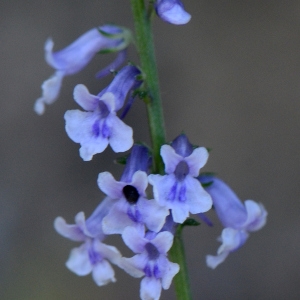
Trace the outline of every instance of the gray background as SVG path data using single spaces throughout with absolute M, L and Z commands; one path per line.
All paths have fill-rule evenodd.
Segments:
M 300 65 L 300 2 L 295 0 L 285 1 L 239 1 L 185 0 L 184 5 L 193 17 L 189 25 L 178 27 L 169 25 L 156 18 L 154 27 L 156 48 L 168 141 L 184 130 L 193 143 L 213 148 L 205 171 L 214 171 L 233 187 L 242 200 L 251 199 L 264 203 L 269 213 L 267 225 L 259 232 L 252 234 L 245 246 L 233 254 L 214 271 L 205 266 L 205 254 L 214 254 L 219 244 L 216 239 L 222 228 L 217 221 L 213 229 L 204 225 L 185 230 L 186 248 L 194 299 L 300 299 L 299 163 Z M 97 174 L 108 169 L 118 178 L 123 168 L 112 163 L 116 155 L 109 149 L 89 162 L 83 162 L 78 155 L 79 146 L 69 139 L 64 130 L 63 114 L 68 109 L 78 108 L 72 97 L 73 87 L 79 83 L 86 84 L 92 93 L 97 93 L 109 82 L 109 78 L 99 81 L 93 75 L 112 59 L 113 55 L 99 56 L 81 73 L 65 79 L 59 100 L 40 117 L 33 112 L 33 102 L 41 95 L 40 84 L 54 72 L 44 61 L 43 45 L 47 37 L 53 36 L 56 49 L 61 49 L 92 27 L 111 21 L 132 28 L 132 21 L 129 1 L 120 0 L 78 1 L 0 1 L 0 82 L 1 98 L 0 136 L 1 141 L 0 156 L 0 239 L 0 299 L 138 299 L 139 281 L 117 270 L 118 282 L 99 288 L 93 282 L 91 276 L 77 277 L 63 266 L 71 249 L 77 244 L 62 238 L 53 230 L 53 219 L 60 214 L 72 223 L 76 212 L 84 211 L 88 216 L 103 197 L 96 184 Z M 145 110 L 141 102 L 137 101 L 127 118 L 127 123 L 135 128 L 135 140 L 149 141 Z M 122 246 L 117 236 L 109 239 L 129 257 L 131 252 Z M 172 288 L 162 294 L 162 299 L 175 299 Z M 135 50 L 131 46 L 129 58 L 136 62 Z

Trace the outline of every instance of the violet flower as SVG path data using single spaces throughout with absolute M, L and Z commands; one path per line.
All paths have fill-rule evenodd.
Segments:
M 136 255 L 131 258 L 122 258 L 121 260 L 120 267 L 122 268 L 133 277 L 139 277 L 146 276 L 141 280 L 140 295 L 142 300 L 157 300 L 160 299 L 161 289 L 168 289 L 170 286 L 173 278 L 179 271 L 179 264 L 170 262 L 167 257 L 167 253 L 171 247 L 173 242 L 173 235 L 167 231 L 157 233 L 149 232 L 145 235 L 143 231 L 136 229 L 138 228 L 128 227 L 123 232 L 122 237 L 125 243 Z
M 217 251 L 217 256 L 207 255 L 206 260 L 208 266 L 214 269 L 225 260 L 228 255 L 242 246 L 246 241 L 249 235 L 248 232 L 260 230 L 266 223 L 267 212 L 262 204 L 259 204 L 252 200 L 246 200 L 244 205 L 239 199 L 229 186 L 221 180 L 215 177 L 201 175 L 199 179 L 201 183 L 206 183 L 211 182 L 213 183 L 206 188 L 207 192 L 211 195 L 214 207 L 219 219 L 225 228 L 223 230 L 219 240 L 222 244 Z
M 191 15 L 184 10 L 184 6 L 180 0 L 157 0 L 155 3 L 155 9 L 157 14 L 162 20 L 172 24 L 178 25 L 182 25 L 187 23 L 191 20 Z
M 208 151 L 203 147 L 199 147 L 193 150 L 193 148 L 184 134 L 182 134 L 175 139 L 172 143 L 172 146 L 164 145 L 161 148 L 161 155 L 165 164 L 165 171 L 168 175 L 149 175 L 149 183 L 153 185 L 154 196 L 160 205 L 171 209 L 174 222 L 179 223 L 183 223 L 188 216 L 189 212 L 194 214 L 208 211 L 212 205 L 212 201 L 210 196 L 202 187 L 198 180 L 194 177 L 198 176 L 200 168 L 206 164 L 208 157 Z
M 86 220 L 83 212 L 78 213 L 75 218 L 75 225 L 68 225 L 63 218 L 57 217 L 54 222 L 54 226 L 57 232 L 63 236 L 74 241 L 80 241 L 84 243 L 79 247 L 72 249 L 69 258 L 66 263 L 66 267 L 79 276 L 85 276 L 92 272 L 92 276 L 97 285 L 101 286 L 116 281 L 113 268 L 111 267 L 110 262 L 119 266 L 121 256 L 120 252 L 115 247 L 104 244 L 102 240 L 106 237 L 102 230 L 102 218 L 106 215 L 112 204 L 111 199 L 106 198 L 99 205 L 91 216 Z
M 145 193 L 148 183 L 147 174 L 149 158 L 147 147 L 135 145 L 127 161 L 125 169 L 121 179 L 121 181 L 116 181 L 110 172 L 103 172 L 99 174 L 98 181 L 99 188 L 110 198 L 114 201 L 114 203 L 108 214 L 104 218 L 102 223 L 105 234 L 121 234 L 127 226 L 133 226 L 144 230 L 144 224 L 149 229 L 156 232 L 160 230 L 164 224 L 166 217 L 169 213 L 168 209 L 159 205 L 155 200 L 148 200 Z
M 36 100 L 34 107 L 35 112 L 40 115 L 44 113 L 46 104 L 51 104 L 58 98 L 63 78 L 68 75 L 72 75 L 77 73 L 83 69 L 99 51 L 114 52 L 122 50 L 128 46 L 130 39 L 130 34 L 128 30 L 112 25 L 105 25 L 98 28 L 94 28 L 88 31 L 64 49 L 54 52 L 52 51 L 54 44 L 50 38 L 46 41 L 45 48 L 45 58 L 48 64 L 57 71 L 47 80 L 42 85 L 42 97 Z M 122 63 L 119 59 L 118 63 Z
M 116 114 L 116 113 L 123 105 L 128 93 L 137 87 L 143 82 L 135 78 L 141 73 L 136 67 L 129 65 L 120 70 L 109 86 L 102 91 L 96 96 L 89 93 L 88 89 L 82 84 L 77 85 L 74 90 L 74 100 L 88 112 L 83 112 L 79 110 L 70 110 L 65 113 L 66 131 L 69 137 L 75 142 L 81 144 L 80 155 L 83 160 L 87 161 L 91 160 L 94 154 L 103 152 L 109 143 L 114 152 L 124 152 L 131 148 L 133 144 L 133 133 L 132 128 L 125 124 Z

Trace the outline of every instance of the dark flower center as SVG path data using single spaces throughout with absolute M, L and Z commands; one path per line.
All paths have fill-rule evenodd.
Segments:
M 185 178 L 188 173 L 189 175 L 189 167 L 185 161 L 184 160 L 180 162 L 179 162 L 174 172 L 175 175 L 177 180 L 179 181 L 183 181 Z
M 131 204 L 136 204 L 138 200 L 140 195 L 139 194 L 137 190 L 134 186 L 130 185 L 125 185 L 123 189 L 123 193 L 127 201 Z
M 145 246 L 146 252 L 147 250 L 149 260 L 154 260 L 158 258 L 160 253 L 159 252 L 157 248 L 151 243 L 147 243 Z

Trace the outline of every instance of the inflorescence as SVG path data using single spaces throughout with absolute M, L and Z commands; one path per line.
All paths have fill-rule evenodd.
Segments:
M 53 76 L 42 84 L 42 97 L 37 100 L 34 109 L 39 115 L 44 113 L 46 104 L 51 104 L 58 98 L 63 78 L 81 71 L 97 53 L 117 53 L 117 57 L 112 63 L 97 74 L 99 78 L 114 72 L 115 76 L 111 83 L 96 95 L 90 94 L 86 86 L 79 84 L 74 88 L 74 99 L 84 110 L 68 110 L 64 115 L 66 132 L 73 141 L 80 144 L 80 156 L 85 161 L 91 161 L 93 156 L 104 151 L 108 145 L 117 153 L 131 150 L 127 157 L 123 173 L 119 181 L 109 172 L 100 172 L 97 182 L 100 189 L 106 196 L 87 220 L 83 212 L 79 212 L 75 217 L 75 224 L 69 225 L 61 216 L 55 219 L 54 226 L 57 232 L 68 239 L 83 243 L 78 247 L 73 249 L 66 263 L 67 268 L 79 276 L 87 275 L 91 273 L 96 284 L 100 286 L 116 281 L 112 264 L 122 269 L 133 277 L 141 277 L 140 299 L 160 299 L 161 289 L 168 289 L 174 276 L 180 271 L 177 263 L 169 261 L 168 252 L 172 246 L 176 229 L 193 214 L 212 225 L 205 213 L 213 207 L 224 228 L 219 239 L 221 243 L 216 256 L 208 255 L 206 261 L 209 267 L 214 268 L 224 261 L 229 254 L 242 246 L 246 241 L 251 231 L 259 230 L 266 222 L 267 213 L 262 204 L 247 199 L 244 205 L 227 184 L 213 175 L 199 172 L 206 163 L 210 154 L 205 147 L 196 147 L 192 145 L 185 134 L 181 134 L 170 143 L 161 146 L 160 152 L 165 168 L 165 174 L 153 174 L 151 149 L 143 145 L 134 144 L 133 131 L 123 120 L 143 88 L 146 80 L 142 69 L 132 64 L 123 65 L 126 58 L 126 49 L 133 40 L 131 32 L 125 28 L 114 25 L 104 25 L 88 31 L 63 50 L 52 53 L 53 41 L 49 38 L 45 45 L 46 60 L 56 70 Z M 154 10 L 162 20 L 174 24 L 186 24 L 191 18 L 179 0 L 158 0 L 154 2 Z M 105 237 L 113 234 L 120 234 L 124 242 L 133 252 L 134 256 L 130 258 L 123 257 L 117 248 L 104 243 Z

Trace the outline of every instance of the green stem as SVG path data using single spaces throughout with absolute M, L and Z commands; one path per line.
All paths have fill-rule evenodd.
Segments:
M 147 107 L 151 138 L 152 142 L 153 158 L 153 172 L 163 174 L 164 170 L 164 165 L 160 155 L 160 148 L 166 142 L 164 126 L 164 121 L 160 95 L 158 76 L 154 51 L 154 46 L 150 19 L 144 4 L 144 0 L 131 0 L 131 3 L 134 19 L 136 35 L 136 42 L 142 69 L 146 78 L 147 89 L 149 94 L 149 98 L 147 102 Z
M 190 289 L 189 279 L 186 261 L 185 260 L 185 256 L 184 245 L 181 234 L 183 226 L 179 225 L 175 234 L 174 239 L 173 245 L 169 253 L 171 260 L 178 263 L 180 267 L 180 271 L 176 275 L 173 280 L 175 287 L 176 295 L 178 300 L 191 300 L 192 298 L 191 292 Z
M 160 153 L 160 149 L 163 144 L 165 144 L 165 135 L 163 113 L 160 96 L 158 75 L 154 51 L 154 46 L 150 19 L 151 11 L 147 10 L 145 6 L 144 0 L 131 0 L 131 4 L 133 13 L 136 35 L 136 42 L 142 69 L 146 78 L 145 79 L 149 96 L 147 103 L 147 107 L 150 131 L 153 153 L 153 173 L 163 174 L 164 170 L 164 165 Z M 181 235 L 182 226 L 178 226 L 173 245 L 169 253 L 172 261 L 178 263 L 180 267 L 179 273 L 174 278 L 177 300 L 190 300 L 191 296 L 187 268 L 185 260 L 184 247 Z

